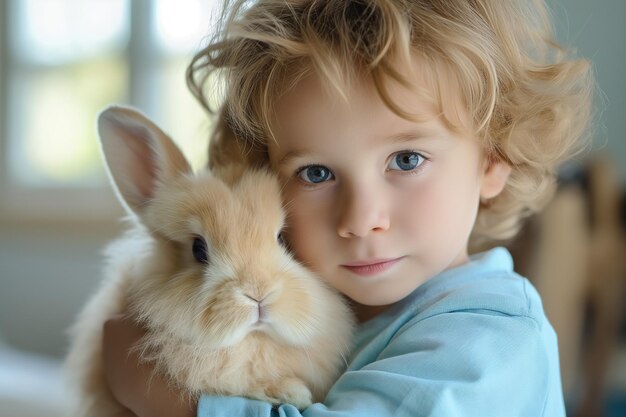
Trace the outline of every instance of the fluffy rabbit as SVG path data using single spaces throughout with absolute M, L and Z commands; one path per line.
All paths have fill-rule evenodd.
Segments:
M 323 397 L 343 369 L 352 336 L 353 318 L 343 298 L 297 262 L 281 244 L 280 233 L 284 220 L 277 179 L 267 171 L 258 170 L 245 172 L 238 180 L 225 182 L 207 171 L 194 174 L 180 150 L 160 129 L 135 110 L 112 106 L 101 113 L 97 125 L 111 181 L 131 216 L 132 230 L 109 247 L 106 275 L 100 288 L 87 304 L 72 329 L 72 343 L 66 364 L 72 380 L 80 388 L 78 417 L 123 416 L 126 412 L 114 401 L 105 385 L 101 350 L 102 326 L 107 318 L 125 311 L 147 328 L 147 334 L 138 348 L 144 360 L 154 361 L 157 370 L 189 395 L 196 396 L 201 392 L 257 398 L 276 403 L 287 402 L 302 408 Z

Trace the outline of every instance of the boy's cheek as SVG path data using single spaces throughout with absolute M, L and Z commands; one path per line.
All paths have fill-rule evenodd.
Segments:
M 397 197 L 397 201 L 404 202 L 395 206 L 395 211 L 392 216 L 392 223 L 415 236 L 420 236 L 425 240 L 437 239 L 438 236 L 464 232 L 460 228 L 472 227 L 475 208 L 478 203 L 478 189 L 472 181 L 449 181 L 434 178 L 430 181 L 421 183 L 418 188 Z
M 308 264 L 313 260 L 311 254 L 316 252 L 313 249 L 319 245 L 318 237 L 320 232 L 322 218 L 322 214 L 319 210 L 315 210 L 315 206 L 311 204 L 307 204 L 302 200 L 286 199 L 285 203 L 288 208 L 284 236 L 293 251 L 299 260 Z

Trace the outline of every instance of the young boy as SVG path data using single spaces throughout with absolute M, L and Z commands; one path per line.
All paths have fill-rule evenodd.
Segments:
M 350 299 L 360 323 L 348 368 L 323 401 L 301 412 L 288 403 L 278 406 L 246 398 L 202 396 L 196 407 L 176 400 L 180 395 L 157 377 L 146 391 L 152 370 L 126 353 L 142 332 L 121 319 L 107 322 L 104 341 L 109 385 L 118 400 L 139 416 L 394 416 L 565 416 L 555 333 L 544 315 L 538 293 L 526 279 L 515 274 L 509 253 L 501 247 L 478 253 L 478 249 L 515 235 L 524 216 L 539 209 L 552 193 L 556 166 L 583 146 L 590 113 L 592 82 L 586 61 L 570 59 L 553 40 L 545 6 L 541 0 L 346 0 L 235 2 L 221 37 L 196 56 L 190 67 L 190 85 L 206 107 L 201 84 L 211 70 L 225 70 L 227 94 L 221 124 L 214 139 L 227 144 L 230 140 L 261 150 L 262 160 L 277 173 L 284 186 L 283 197 L 289 220 L 283 236 L 301 262 Z M 224 162 L 224 155 L 212 154 L 213 165 Z

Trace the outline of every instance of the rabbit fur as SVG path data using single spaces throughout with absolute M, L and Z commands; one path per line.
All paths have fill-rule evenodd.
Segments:
M 222 180 L 207 170 L 194 174 L 181 152 L 170 138 L 138 111 L 122 107 L 111 107 L 99 114 L 98 128 L 102 149 L 112 184 L 130 216 L 131 230 L 107 248 L 108 261 L 103 282 L 79 315 L 71 331 L 72 341 L 66 362 L 67 371 L 78 392 L 77 417 L 131 416 L 113 399 L 105 383 L 101 348 L 103 323 L 110 317 L 125 312 L 148 330 L 138 347 L 142 360 L 154 362 L 155 370 L 193 399 L 202 393 L 245 396 L 275 403 L 290 403 L 300 408 L 321 400 L 344 368 L 352 337 L 354 322 L 348 306 L 342 297 L 294 259 L 278 238 L 285 221 L 278 180 L 265 170 L 249 170 L 236 179 Z

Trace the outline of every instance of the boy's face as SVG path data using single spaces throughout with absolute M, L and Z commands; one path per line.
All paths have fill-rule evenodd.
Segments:
M 369 83 L 358 84 L 349 92 L 348 103 L 325 93 L 317 78 L 311 77 L 302 81 L 279 101 L 276 116 L 276 143 L 269 143 L 270 164 L 284 183 L 283 198 L 289 216 L 285 236 L 298 259 L 338 290 L 358 303 L 369 306 L 384 306 L 400 300 L 435 274 L 468 261 L 467 244 L 477 214 L 480 197 L 491 197 L 500 192 L 508 174 L 506 169 L 486 169 L 478 140 L 453 133 L 434 115 L 428 122 L 412 122 L 399 117 L 386 107 Z M 399 86 L 391 89 L 392 97 L 400 107 L 422 115 L 434 114 L 414 92 Z

